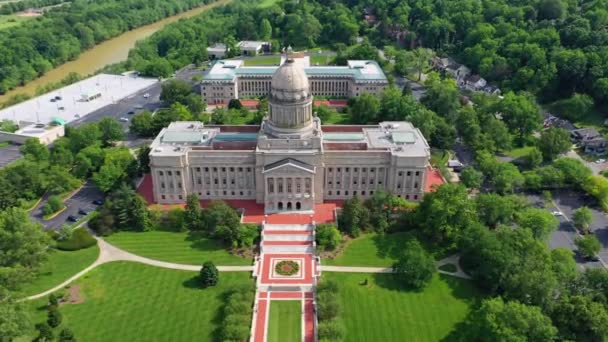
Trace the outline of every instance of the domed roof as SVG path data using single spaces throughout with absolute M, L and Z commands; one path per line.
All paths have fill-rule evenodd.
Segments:
M 291 99 L 299 99 L 303 97 L 307 97 L 309 94 L 309 83 L 308 78 L 302 67 L 291 59 L 288 60 L 276 70 L 272 78 L 271 85 L 272 95 L 276 96 L 277 98 L 286 100 Z

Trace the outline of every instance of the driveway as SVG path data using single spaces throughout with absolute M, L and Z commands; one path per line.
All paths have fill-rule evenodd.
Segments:
M 96 187 L 92 181 L 88 181 L 76 194 L 69 199 L 65 201 L 66 209 L 54 218 L 46 221 L 42 219 L 42 211 L 41 213 L 42 204 L 31 212 L 31 215 L 33 219 L 44 225 L 45 229 L 59 229 L 62 225 L 74 223 L 67 220 L 70 215 L 79 218 L 83 216 L 78 213 L 81 208 L 88 212 L 95 210 L 98 206 L 92 203 L 95 200 L 104 198 L 103 193 Z

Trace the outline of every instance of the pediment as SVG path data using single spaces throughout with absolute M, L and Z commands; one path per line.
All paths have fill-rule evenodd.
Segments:
M 263 174 L 264 173 L 282 170 L 283 171 L 303 171 L 307 173 L 314 174 L 315 172 L 315 166 L 291 158 L 287 158 L 264 166 Z

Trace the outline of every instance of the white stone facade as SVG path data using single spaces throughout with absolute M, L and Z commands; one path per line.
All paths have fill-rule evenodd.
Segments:
M 249 199 L 265 205 L 266 212 L 307 211 L 326 200 L 342 200 L 357 196 L 366 198 L 378 191 L 388 191 L 410 200 L 419 200 L 424 191 L 431 150 L 420 131 L 407 122 L 386 122 L 369 126 L 322 126 L 320 120 L 312 115 L 312 98 L 308 77 L 299 65 L 288 61 L 277 70 L 272 78 L 269 115 L 260 126 L 208 126 L 198 122 L 175 122 L 161 132 L 153 142 L 150 157 L 155 199 L 157 203 L 183 203 L 188 193 L 195 193 L 202 199 Z

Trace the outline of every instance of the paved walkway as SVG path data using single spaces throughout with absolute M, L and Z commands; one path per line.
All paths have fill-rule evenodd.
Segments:
M 337 266 L 322 265 L 320 268 L 322 271 L 333 272 L 358 273 L 391 273 L 393 272 L 392 268 L 380 267 L 359 267 Z M 438 267 L 448 264 L 454 264 L 457 268 L 457 272 L 449 272 L 441 270 L 438 270 L 438 273 L 446 274 L 449 275 L 465 279 L 471 279 L 471 277 L 462 270 L 459 264 L 460 255 L 456 254 L 449 257 L 443 259 L 437 262 L 436 265 Z
M 96 237 L 100 251 L 99 255 L 95 262 L 89 266 L 68 279 L 62 283 L 48 290 L 38 294 L 27 297 L 24 300 L 34 300 L 48 295 L 58 290 L 63 288 L 84 275 L 96 267 L 103 264 L 116 261 L 125 261 L 136 262 L 153 266 L 169 269 L 191 271 L 200 271 L 202 265 L 190 265 L 165 262 L 147 258 L 133 254 L 118 248 L 110 244 L 104 240 Z M 222 272 L 253 271 L 253 266 L 217 266 L 218 270 Z

